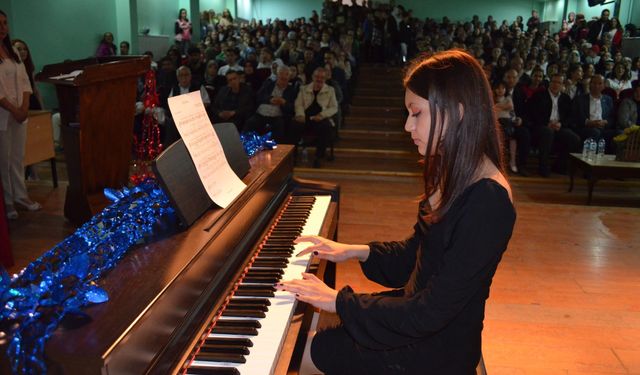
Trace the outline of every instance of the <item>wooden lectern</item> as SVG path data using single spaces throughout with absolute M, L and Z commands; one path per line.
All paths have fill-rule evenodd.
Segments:
M 119 57 L 91 58 L 44 66 L 42 71 L 35 77 L 39 81 L 55 84 L 61 115 L 61 129 L 68 172 L 69 184 L 66 192 L 64 212 L 66 218 L 79 227 L 108 204 L 103 195 L 103 188 L 108 187 L 119 189 L 127 185 L 132 151 L 132 141 L 136 94 L 137 79 L 149 69 L 150 65 L 149 57 L 135 56 L 137 57 Z M 73 72 L 77 73 L 69 76 Z

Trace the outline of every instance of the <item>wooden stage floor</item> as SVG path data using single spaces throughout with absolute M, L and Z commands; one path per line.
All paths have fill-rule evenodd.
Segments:
M 580 180 L 573 193 L 567 193 L 566 177 L 553 179 L 517 178 L 512 179 L 518 217 L 513 237 L 496 274 L 487 306 L 483 342 L 484 357 L 489 374 L 640 374 L 640 208 L 640 183 L 611 181 L 596 187 L 593 206 L 583 206 L 586 199 L 586 184 Z M 340 240 L 353 243 L 374 240 L 400 239 L 409 234 L 415 219 L 417 198 L 422 185 L 418 178 L 358 177 L 317 173 L 304 176 L 341 183 L 342 193 L 339 234 Z M 10 227 L 14 252 L 18 265 L 10 270 L 14 272 L 74 231 L 62 216 L 65 183 L 55 190 L 46 182 L 29 182 L 29 188 L 32 198 L 42 203 L 45 209 L 34 213 L 21 211 L 19 220 L 11 222 Z M 339 264 L 337 281 L 340 287 L 348 283 L 358 291 L 374 291 L 380 287 L 364 279 L 356 263 Z

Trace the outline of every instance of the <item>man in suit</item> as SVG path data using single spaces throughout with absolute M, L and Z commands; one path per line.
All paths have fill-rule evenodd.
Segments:
M 233 122 L 236 126 L 239 132 L 241 131 L 247 118 L 253 114 L 254 108 L 254 100 L 253 93 L 247 84 L 241 83 L 239 72 L 230 69 L 226 74 L 227 85 L 221 88 L 212 104 L 209 115 L 213 118 L 214 123 L 225 122 Z
M 590 25 L 587 40 L 593 44 L 602 44 L 603 34 L 609 32 L 610 28 L 610 19 L 609 21 L 610 12 L 607 8 L 601 11 L 601 17 Z
M 539 172 L 541 176 L 548 177 L 550 173 L 550 154 L 553 146 L 559 151 L 553 170 L 564 175 L 567 170 L 568 154 L 578 150 L 580 141 L 579 136 L 569 128 L 569 122 L 571 107 L 571 102 L 568 95 L 561 92 L 564 84 L 564 75 L 557 73 L 552 76 L 548 89 L 534 94 L 529 101 L 528 108 L 533 142 L 538 145 L 539 153 Z
M 256 100 L 258 106 L 255 114 L 248 119 L 244 126 L 243 131 L 256 131 L 262 134 L 271 129 L 274 139 L 279 143 L 285 143 L 285 128 L 294 114 L 294 106 L 298 91 L 296 86 L 289 81 L 290 73 L 290 69 L 285 66 L 280 66 L 277 71 L 277 76 L 276 81 L 270 80 L 266 80 L 258 92 Z
M 607 153 L 613 152 L 612 138 L 620 133 L 615 129 L 613 105 L 613 98 L 602 94 L 604 87 L 604 77 L 598 73 L 591 78 L 589 88 L 589 93 L 577 96 L 574 99 L 571 113 L 573 126 L 576 132 L 580 137 L 582 141 L 588 138 L 593 138 L 595 139 L 604 138 L 607 145 Z

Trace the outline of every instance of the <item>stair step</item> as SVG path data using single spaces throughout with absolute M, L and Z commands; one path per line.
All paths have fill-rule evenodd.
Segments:
M 350 128 L 346 129 L 341 129 L 339 133 L 341 139 L 384 139 L 401 140 L 405 140 L 410 138 L 409 134 L 403 131 L 400 131 L 396 129 L 392 130 L 382 130 L 360 129 L 353 129 Z
M 383 150 L 387 151 L 391 150 L 400 151 L 410 151 L 415 149 L 415 146 L 410 137 L 406 136 L 402 138 L 388 137 L 359 137 L 351 138 L 340 135 L 340 139 L 336 141 L 335 146 L 336 149 L 362 149 Z
M 344 118 L 345 129 L 364 130 L 400 131 L 404 130 L 405 117 L 392 118 L 372 117 L 350 115 Z
M 374 106 L 352 105 L 350 108 L 349 116 L 356 116 L 382 118 L 403 119 L 406 114 L 406 109 L 402 106 Z
M 401 78 L 403 77 L 403 70 L 399 68 L 374 67 L 373 67 L 367 65 L 359 67 L 359 72 L 360 76 L 371 78 L 382 75 L 387 76 L 391 76 Z
M 354 96 L 352 100 L 352 105 L 369 106 L 387 106 L 404 107 L 404 97 L 394 97 L 372 96 Z
M 394 88 L 385 87 L 379 88 L 365 88 L 358 86 L 354 91 L 354 98 L 362 96 L 380 96 L 398 98 L 404 98 L 404 90 L 402 87 Z
M 305 161 L 299 156 L 296 163 L 295 172 L 300 173 L 345 174 L 386 176 L 422 176 L 421 167 L 418 162 L 419 156 L 416 151 L 412 153 L 408 152 L 395 153 L 391 152 L 383 153 L 374 153 L 368 150 L 347 149 L 343 150 L 335 148 L 335 161 L 322 161 L 322 168 L 318 169 L 312 168 L 313 157 L 308 157 Z M 309 150 L 307 155 L 313 155 L 313 150 Z

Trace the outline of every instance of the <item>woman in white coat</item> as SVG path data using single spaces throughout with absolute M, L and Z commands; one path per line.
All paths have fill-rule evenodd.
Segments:
M 12 46 L 9 34 L 9 27 L 6 13 L 0 10 L 0 177 L 2 181 L 7 218 L 15 219 L 19 216 L 14 206 L 17 204 L 31 211 L 40 210 L 40 204 L 29 199 L 24 180 L 24 169 L 23 164 L 26 136 L 26 123 L 28 115 L 29 98 L 32 92 L 29 79 L 24 65 L 20 60 L 17 53 Z

